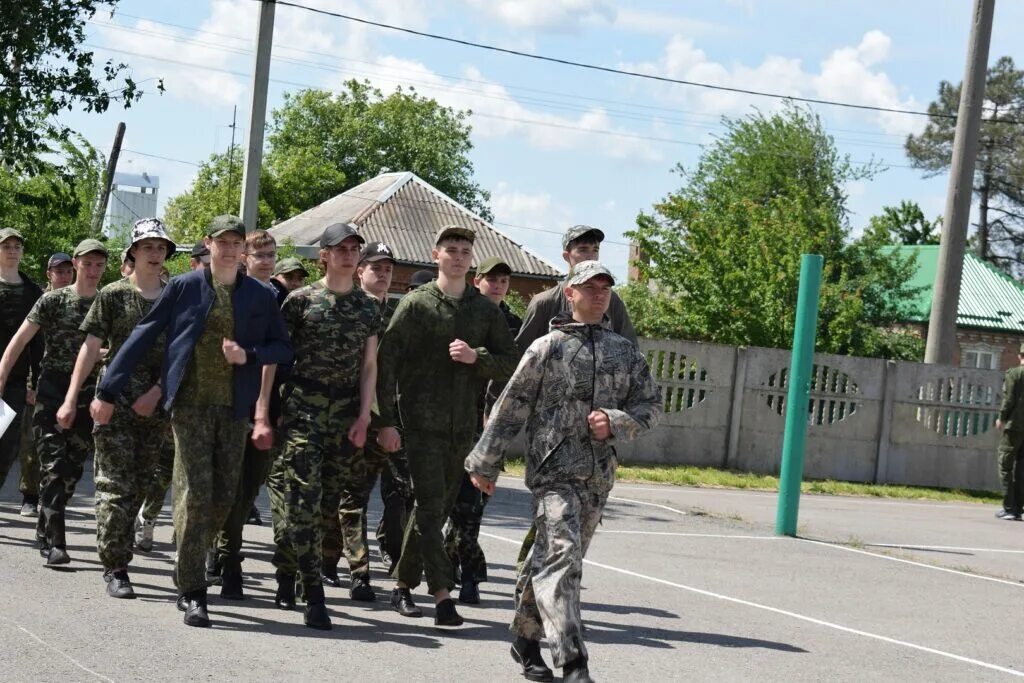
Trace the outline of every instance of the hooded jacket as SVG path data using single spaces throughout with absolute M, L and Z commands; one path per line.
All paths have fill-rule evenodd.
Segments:
M 472 439 L 477 423 L 477 407 L 481 380 L 508 378 L 519 358 L 504 315 L 499 307 L 469 285 L 460 299 L 445 295 L 433 280 L 407 294 L 400 302 L 382 339 L 378 354 L 377 402 L 380 412 L 378 423 L 382 428 L 399 425 L 394 403 L 397 391 L 402 426 L 408 431 L 453 435 Z M 448 345 L 460 338 L 477 352 L 477 361 L 471 365 L 451 360 Z
M 614 443 L 634 439 L 657 424 L 662 414 L 660 394 L 643 357 L 632 342 L 602 325 L 579 323 L 563 313 L 551 321 L 551 332 L 531 344 L 495 405 L 481 438 L 465 461 L 465 469 L 493 481 L 497 480 L 504 454 L 525 423 L 527 440 L 526 484 L 532 491 L 574 481 L 585 481 L 602 474 L 609 483 L 615 466 Z M 595 409 L 608 414 L 612 437 L 602 442 L 592 438 L 587 416 Z

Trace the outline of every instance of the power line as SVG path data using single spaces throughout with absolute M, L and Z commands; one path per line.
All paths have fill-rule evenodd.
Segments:
M 769 98 L 863 110 L 956 120 L 956 115 L 886 107 L 788 95 L 692 81 L 597 65 L 491 45 L 417 30 L 303 5 L 285 0 L 273 0 L 279 5 L 292 7 L 353 22 L 445 42 L 561 65 L 655 81 Z M 1022 125 L 1024 121 L 1000 118 L 999 123 Z

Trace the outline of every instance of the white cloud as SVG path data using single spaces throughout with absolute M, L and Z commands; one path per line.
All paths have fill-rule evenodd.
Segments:
M 621 65 L 626 69 L 683 80 L 736 88 L 901 109 L 918 109 L 921 105 L 912 96 L 902 97 L 898 87 L 880 67 L 888 58 L 892 40 L 880 30 L 866 32 L 858 46 L 837 48 L 822 60 L 817 71 L 805 69 L 800 59 L 769 54 L 760 64 L 753 66 L 737 63 L 726 65 L 712 60 L 686 36 L 675 35 L 668 42 L 658 61 Z M 745 113 L 752 105 L 768 111 L 781 105 L 781 101 L 741 93 L 701 88 L 693 86 L 667 84 L 655 86 L 655 91 L 662 99 L 710 114 L 731 115 Z M 918 117 L 882 112 L 852 114 L 848 111 L 846 115 L 869 119 L 887 133 L 904 134 L 917 131 L 924 123 Z
M 681 34 L 693 36 L 722 32 L 724 28 L 711 22 L 685 17 L 675 13 L 641 10 L 629 7 L 625 7 L 616 11 L 613 26 L 617 29 L 639 33 L 661 35 Z
M 615 16 L 615 9 L 607 2 L 600 0 L 465 0 L 469 5 L 492 16 L 513 28 L 520 29 L 534 29 L 554 31 L 569 31 L 578 30 L 582 23 L 599 22 L 611 22 Z

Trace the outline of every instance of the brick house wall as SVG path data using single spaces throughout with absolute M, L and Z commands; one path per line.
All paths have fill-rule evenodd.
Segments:
M 966 349 L 990 350 L 998 356 L 998 367 L 993 369 L 1006 370 L 1019 365 L 1018 354 L 1020 346 L 1024 341 L 1024 334 L 1009 332 L 982 330 L 960 327 L 957 331 L 957 344 L 953 363 L 958 366 L 962 365 L 962 356 Z M 923 338 L 927 338 L 927 325 L 922 323 L 905 325 L 907 329 L 913 330 Z

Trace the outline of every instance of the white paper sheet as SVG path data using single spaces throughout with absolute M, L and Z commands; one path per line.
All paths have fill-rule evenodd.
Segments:
M 0 436 L 2 436 L 13 422 L 16 415 L 15 411 L 0 398 Z

